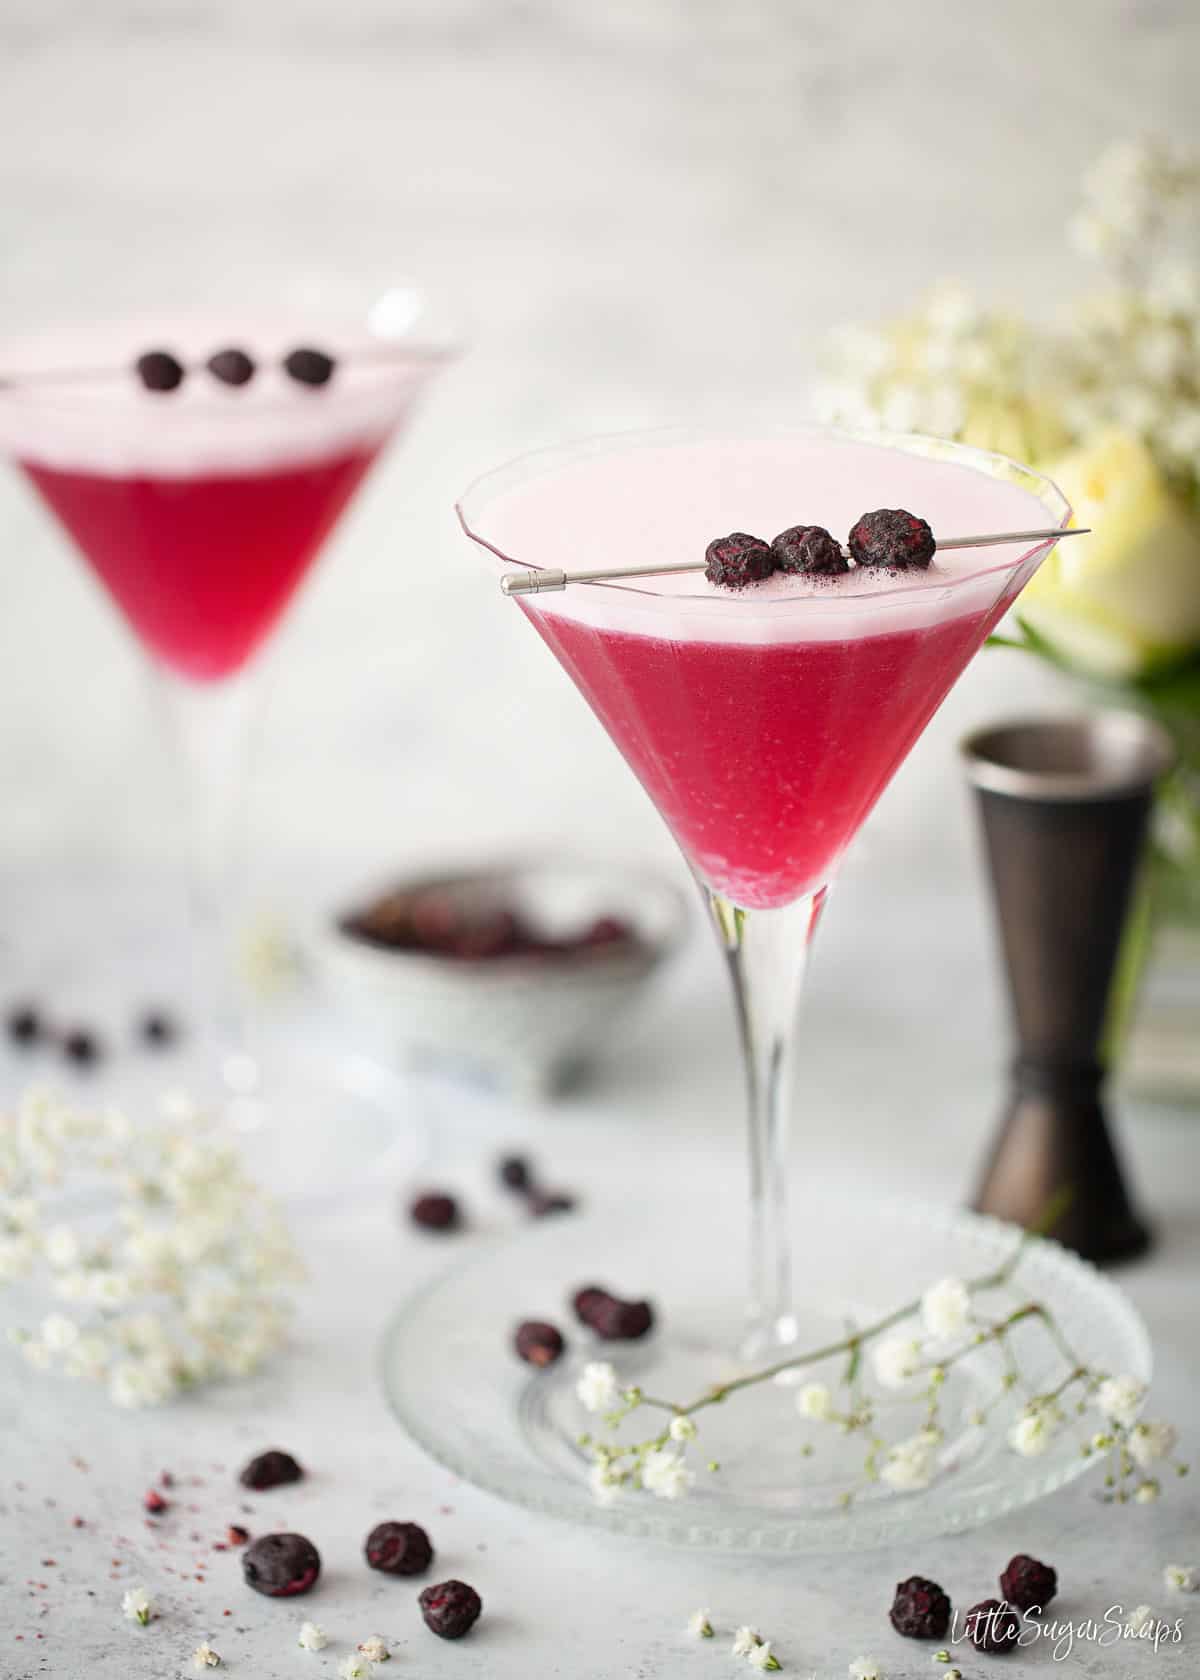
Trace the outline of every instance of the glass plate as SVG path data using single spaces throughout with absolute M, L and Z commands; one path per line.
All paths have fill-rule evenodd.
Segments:
M 597 1505 L 586 1482 L 589 1462 L 577 1436 L 597 1423 L 580 1410 L 573 1389 L 586 1359 L 611 1359 L 623 1379 L 674 1403 L 695 1400 L 711 1382 L 736 1375 L 744 1234 L 731 1210 L 691 1199 L 681 1222 L 660 1204 L 548 1220 L 526 1235 L 488 1247 L 408 1301 L 391 1323 L 382 1348 L 382 1376 L 389 1401 L 403 1426 L 423 1449 L 454 1473 L 516 1505 L 600 1529 L 683 1547 L 773 1553 L 847 1551 L 968 1529 L 1055 1491 L 1092 1467 L 1079 1450 L 1089 1426 L 1070 1418 L 1041 1457 L 1021 1458 L 1007 1444 L 1008 1427 L 1023 1403 L 1022 1390 L 1002 1391 L 1000 1353 L 986 1346 L 951 1371 L 944 1393 L 937 1475 L 924 1491 L 899 1494 L 873 1483 L 846 1507 L 841 1496 L 860 1478 L 865 1440 L 798 1416 L 794 1383 L 776 1379 L 700 1414 L 695 1462 L 720 1461 L 716 1474 L 699 1469 L 695 1489 L 677 1502 L 629 1491 L 608 1506 Z M 796 1211 L 802 1299 L 799 1348 L 809 1349 L 894 1309 L 943 1276 L 976 1277 L 996 1270 L 1020 1238 L 1014 1227 L 958 1210 L 824 1194 Z M 1143 1323 L 1120 1291 L 1096 1270 L 1052 1242 L 1030 1241 L 1012 1282 L 979 1298 L 990 1319 L 1034 1297 L 1052 1303 L 1061 1331 L 1087 1363 L 1149 1382 L 1152 1353 Z M 595 1343 L 575 1326 L 568 1299 L 579 1286 L 596 1281 L 624 1296 L 653 1296 L 659 1329 L 643 1343 Z M 546 1373 L 534 1372 L 511 1351 L 511 1330 L 523 1317 L 556 1320 L 570 1339 L 568 1355 Z M 1013 1346 L 1030 1393 L 1052 1386 L 1065 1371 L 1042 1326 L 1030 1320 L 1013 1331 Z M 918 1396 L 888 1395 L 879 1414 L 889 1440 L 919 1431 L 924 1413 Z M 836 1382 L 844 1360 L 806 1369 L 803 1380 Z M 645 1412 L 633 1413 L 634 1438 L 652 1433 Z M 991 1403 L 986 1429 L 971 1420 L 976 1408 Z

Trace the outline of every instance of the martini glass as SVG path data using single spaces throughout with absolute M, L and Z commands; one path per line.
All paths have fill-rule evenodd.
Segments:
M 357 490 L 452 351 L 424 296 L 398 287 L 371 314 L 387 331 L 371 331 L 368 319 L 330 309 L 204 316 L 148 317 L 33 334 L 0 350 L 0 443 L 67 534 L 140 643 L 185 775 L 195 914 L 194 954 L 204 1063 L 243 1097 L 239 1118 L 256 1122 L 258 1069 L 246 1050 L 232 979 L 237 845 L 253 665 Z M 139 374 L 138 358 L 163 351 L 184 371 L 177 383 Z
M 745 1064 L 749 1149 L 749 1279 L 744 1324 L 690 1338 L 687 1348 L 668 1334 L 637 1360 L 634 1381 L 673 1398 L 703 1392 L 706 1382 L 779 1357 L 803 1330 L 807 1347 L 828 1328 L 820 1303 L 793 1298 L 787 1159 L 794 1026 L 806 959 L 842 855 L 947 692 L 1052 546 L 939 551 L 927 570 L 898 574 L 858 569 L 834 580 L 775 576 L 737 593 L 711 586 L 701 573 L 654 576 L 516 597 L 531 623 L 570 674 L 670 827 L 697 880 L 730 974 Z M 1070 510 L 1052 484 L 1004 458 L 929 439 L 808 431 L 756 437 L 663 432 L 590 442 L 534 455 L 486 475 L 464 496 L 458 511 L 466 533 L 488 552 L 494 588 L 505 568 L 564 569 L 696 561 L 713 538 L 741 529 L 769 538 L 798 522 L 823 524 L 841 539 L 863 511 L 906 506 L 944 536 L 1063 526 Z M 680 1271 L 677 1232 L 661 1233 L 661 1273 L 642 1278 L 643 1290 Z M 561 1433 L 579 1424 L 563 1412 Z

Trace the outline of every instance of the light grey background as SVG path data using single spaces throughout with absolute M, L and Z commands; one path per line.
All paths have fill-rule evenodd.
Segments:
M 1052 312 L 1083 277 L 1064 239 L 1080 169 L 1110 139 L 1149 128 L 1196 138 L 1200 14 L 1182 0 L 792 3 L 305 0 L 9 0 L 0 11 L 0 321 L 7 328 L 175 297 L 299 287 L 327 268 L 370 287 L 412 273 L 455 304 L 472 344 L 370 484 L 273 647 L 253 809 L 258 889 L 286 902 L 407 860 L 539 841 L 676 861 L 651 808 L 550 659 L 474 568 L 450 509 L 474 473 L 523 448 L 586 432 L 734 413 L 777 420 L 800 414 L 823 332 L 840 320 L 903 308 L 938 275 L 958 273 L 989 297 Z M 0 1674 L 173 1675 L 204 1630 L 247 1676 L 299 1673 L 287 1616 L 239 1597 L 236 1639 L 199 1593 L 136 1643 L 117 1626 L 106 1548 L 160 1462 L 235 1458 L 273 1436 L 326 1467 L 313 1519 L 354 1544 L 368 1483 L 423 1510 L 453 1503 L 465 1539 L 451 1560 L 498 1608 L 488 1643 L 408 1648 L 413 1673 L 617 1676 L 729 1670 L 724 1654 L 683 1652 L 675 1630 L 696 1603 L 764 1624 L 794 1671 L 838 1675 L 859 1649 L 879 1650 L 893 1676 L 927 1672 L 927 1656 L 879 1632 L 889 1582 L 917 1567 L 983 1588 L 1013 1549 L 1044 1550 L 1069 1575 L 1080 1616 L 1120 1598 L 1161 1602 L 1160 1568 L 1197 1537 L 1195 1496 L 1111 1522 L 1082 1494 L 924 1555 L 775 1569 L 643 1556 L 512 1515 L 446 1480 L 397 1441 L 374 1386 L 370 1355 L 379 1319 L 347 1302 L 382 1298 L 431 1260 L 393 1231 L 381 1200 L 307 1232 L 319 1281 L 302 1347 L 279 1376 L 256 1385 L 252 1417 L 238 1392 L 189 1415 L 98 1424 L 79 1395 L 45 1408 L 40 1380 L 22 1381 L 5 1400 L 3 1623 L 24 1628 L 42 1556 L 67 1557 L 39 1648 L 0 1644 Z M 809 1016 L 813 1126 L 801 1156 L 808 1173 L 954 1197 L 961 1192 L 991 1116 L 1002 1031 L 954 741 L 971 720 L 1053 697 L 1050 680 L 1010 655 L 977 661 L 896 781 L 849 866 L 825 933 Z M 10 476 L 0 487 L 0 782 L 3 913 L 29 936 L 27 882 L 50 862 L 73 877 L 161 870 L 179 805 L 164 778 L 133 642 L 33 502 Z M 622 1197 L 635 1147 L 666 1163 L 685 1147 L 695 1173 L 737 1173 L 736 1078 L 717 961 L 697 944 L 608 1084 L 564 1118 L 527 1122 L 567 1179 Z M 1167 1410 L 1195 1406 L 1196 1132 L 1172 1116 L 1140 1115 L 1130 1144 L 1165 1246 L 1130 1282 L 1160 1341 Z M 348 1573 L 312 1604 L 317 1619 L 359 1637 L 376 1627 Z M 1082 1652 L 1070 1672 L 1123 1679 L 1150 1667 L 1150 1653 Z M 47 1497 L 89 1504 L 96 1526 L 68 1542 Z M 12 1489 L 31 1438 L 46 1464 L 24 1495 Z M 1160 1655 L 1159 1675 L 1191 1675 L 1198 1630 L 1190 1650 Z M 77 1450 L 95 1464 L 86 1497 L 69 1460 Z M 1044 1655 L 1005 1672 L 1050 1672 Z M 837 1147 L 853 1125 L 856 1163 Z M 303 1670 L 331 1675 L 333 1652 Z

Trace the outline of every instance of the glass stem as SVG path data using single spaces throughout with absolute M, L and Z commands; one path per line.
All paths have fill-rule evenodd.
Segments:
M 159 712 L 165 726 L 181 790 L 190 908 L 190 947 L 195 1036 L 226 1083 L 245 1088 L 254 1082 L 253 1065 L 247 1053 L 245 1022 L 237 987 L 237 947 L 241 905 L 247 757 L 249 747 L 252 686 L 243 673 L 216 683 L 193 683 L 156 668 L 154 676 Z
M 794 1341 L 797 1329 L 793 1312 L 787 1162 L 794 1027 L 809 949 L 827 896 L 825 887 L 782 908 L 748 911 L 704 886 L 704 895 L 728 964 L 743 1051 L 747 1094 L 751 1210 L 747 1355 L 757 1357 Z

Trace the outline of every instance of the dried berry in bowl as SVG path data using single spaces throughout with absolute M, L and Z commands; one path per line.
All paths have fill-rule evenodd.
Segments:
M 506 902 L 468 882 L 433 882 L 395 889 L 341 918 L 338 925 L 344 935 L 382 950 L 414 952 L 468 962 L 480 962 L 513 957 L 563 959 L 603 950 L 639 949 L 641 943 L 634 927 L 625 918 L 609 913 L 582 918 L 576 927 L 551 932 L 515 902 Z

